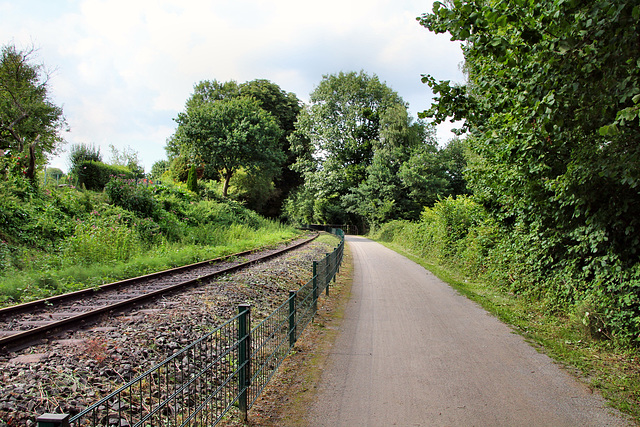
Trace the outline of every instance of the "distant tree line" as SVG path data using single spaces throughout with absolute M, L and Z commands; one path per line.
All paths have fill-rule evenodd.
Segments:
M 153 166 L 181 181 L 187 181 L 189 169 L 194 165 L 201 169 L 200 179 L 220 181 L 222 197 L 233 196 L 264 215 L 285 218 L 296 222 L 347 223 L 366 227 L 396 218 L 417 218 L 423 206 L 435 202 L 439 197 L 466 192 L 462 171 L 465 165 L 463 143 L 457 140 L 442 150 L 438 148 L 432 129 L 421 121 L 414 122 L 409 116 L 406 104 L 396 93 L 375 76 L 353 72 L 325 76 L 311 96 L 311 105 L 305 107 L 294 94 L 284 92 L 275 84 L 266 80 L 257 80 L 240 84 L 234 82 L 202 81 L 196 85 L 182 112 L 176 119 L 178 127 L 166 145 L 169 160 Z
M 305 183 L 287 200 L 285 211 L 289 218 L 308 223 L 353 224 L 363 229 L 394 219 L 417 219 L 424 206 L 431 206 L 439 198 L 467 192 L 462 173 L 465 167 L 464 143 L 456 139 L 444 148 L 438 147 L 432 127 L 421 120 L 413 121 L 408 112 L 407 105 L 400 96 L 377 77 L 361 71 L 326 75 L 311 95 L 311 104 L 303 109 L 296 123 L 296 129 L 290 138 L 298 157 L 292 168 L 302 174 Z

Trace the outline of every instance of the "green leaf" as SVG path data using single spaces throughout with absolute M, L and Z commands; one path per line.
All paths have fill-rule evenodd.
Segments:
M 619 134 L 619 130 L 617 126 L 618 125 L 613 124 L 611 125 L 606 125 L 599 128 L 599 134 L 602 136 L 614 136 L 618 134 Z

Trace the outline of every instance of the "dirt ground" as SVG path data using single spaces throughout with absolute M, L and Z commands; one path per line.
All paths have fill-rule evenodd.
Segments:
M 249 412 L 247 424 L 240 421 L 235 413 L 217 425 L 227 427 L 245 426 L 256 427 L 301 427 L 307 425 L 306 417 L 310 406 L 315 398 L 318 384 L 329 353 L 334 342 L 350 295 L 353 273 L 352 253 L 346 244 L 343 264 L 335 282 L 330 285 L 329 297 L 324 294 L 320 298 L 318 312 L 297 342 L 292 352 L 283 362 L 279 369 Z

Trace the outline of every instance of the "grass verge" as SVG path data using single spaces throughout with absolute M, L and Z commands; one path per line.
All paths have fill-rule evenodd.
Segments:
M 295 238 L 301 234 L 292 229 L 281 227 L 270 229 L 261 229 L 250 232 L 225 244 L 209 245 L 166 243 L 124 261 L 100 263 L 96 262 L 89 265 L 76 264 L 58 268 L 22 271 L 0 278 L 0 308 L 21 302 L 25 302 L 134 277 L 252 249 L 267 248 Z
M 640 355 L 637 350 L 620 348 L 613 345 L 608 341 L 592 339 L 586 334 L 585 329 L 580 320 L 547 313 L 539 303 L 502 292 L 486 283 L 476 282 L 443 266 L 415 256 L 398 245 L 385 242 L 378 242 L 423 266 L 463 295 L 479 304 L 486 310 L 512 327 L 540 350 L 562 364 L 593 389 L 599 390 L 611 406 L 631 416 L 636 423 L 640 426 Z

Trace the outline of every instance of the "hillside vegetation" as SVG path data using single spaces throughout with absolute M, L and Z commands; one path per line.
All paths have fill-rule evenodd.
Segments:
M 139 181 L 117 177 L 110 180 L 104 192 L 80 190 L 71 186 L 34 185 L 24 177 L 10 175 L 0 183 L 0 258 L 0 305 L 16 303 L 143 274 L 280 242 L 296 235 L 297 230 L 263 218 L 232 200 L 224 200 L 205 188 L 202 197 L 177 184 L 150 185 L 148 181 Z

